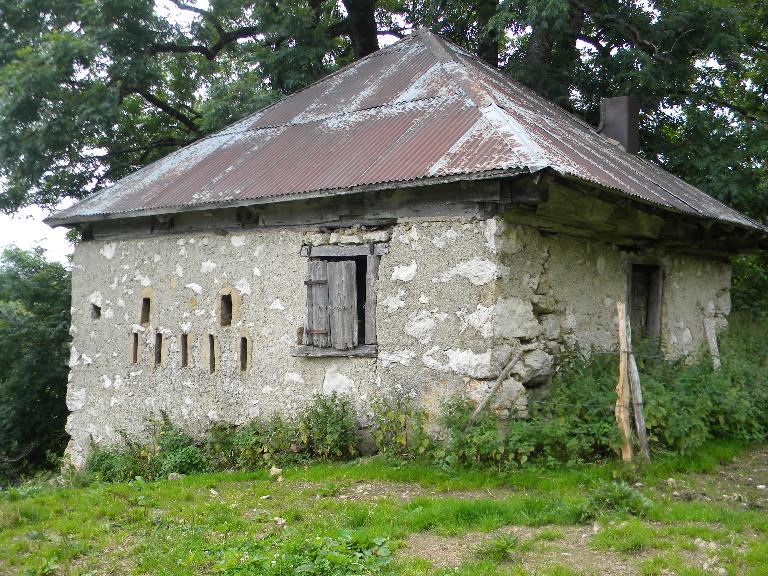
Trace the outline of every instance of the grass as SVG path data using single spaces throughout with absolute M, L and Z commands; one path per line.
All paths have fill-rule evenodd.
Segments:
M 420 463 L 392 464 L 378 457 L 337 464 L 319 464 L 285 470 L 285 482 L 271 482 L 266 472 L 189 476 L 177 481 L 135 482 L 67 488 L 38 484 L 0 493 L 0 574 L 55 574 L 84 576 L 88 574 L 275 574 L 379 574 L 420 575 L 445 574 L 567 575 L 600 573 L 599 567 L 562 562 L 559 554 L 569 546 L 582 546 L 587 558 L 630 561 L 638 574 L 705 574 L 698 561 L 710 556 L 730 574 L 768 575 L 768 514 L 722 502 L 682 501 L 654 488 L 668 477 L 715 472 L 720 464 L 744 452 L 733 444 L 715 444 L 693 457 L 661 459 L 641 468 L 612 463 L 560 469 L 527 469 L 504 474 L 480 471 L 447 471 Z M 615 480 L 642 484 L 641 492 L 654 503 L 641 518 L 617 509 L 598 510 L 587 519 L 584 512 L 596 487 Z M 457 566 L 441 566 L 438 559 L 424 559 L 406 545 L 409 538 L 425 532 L 457 544 L 474 539 L 478 543 Z M 371 484 L 368 496 L 355 489 L 363 482 Z M 713 542 L 714 548 L 701 551 L 699 541 Z M 386 497 L 375 499 L 376 492 L 385 489 Z M 525 535 L 507 533 L 511 526 Z M 398 490 L 410 495 L 401 499 Z

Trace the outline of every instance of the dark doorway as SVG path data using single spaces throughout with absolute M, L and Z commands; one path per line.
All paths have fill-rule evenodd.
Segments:
M 661 325 L 662 277 L 662 270 L 660 266 L 635 264 L 630 266 L 629 291 L 629 311 L 633 340 L 648 339 L 656 340 L 660 337 Z

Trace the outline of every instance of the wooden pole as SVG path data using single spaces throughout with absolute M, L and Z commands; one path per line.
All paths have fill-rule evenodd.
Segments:
M 623 461 L 631 461 L 633 457 L 633 452 L 631 440 L 631 426 L 629 410 L 630 390 L 628 371 L 628 354 L 626 332 L 626 310 L 624 302 L 617 302 L 619 349 L 619 374 L 616 388 L 617 396 L 615 410 L 615 416 L 623 442 L 621 452 Z
M 626 322 L 626 330 L 627 352 L 629 372 L 629 380 L 632 399 L 634 421 L 641 455 L 646 459 L 650 459 L 650 454 L 644 417 L 642 391 L 640 381 L 639 372 L 633 351 L 631 333 L 631 320 L 627 315 Z
M 720 370 L 721 364 L 718 346 L 714 322 L 711 318 L 703 317 L 703 323 L 705 335 L 708 344 L 714 370 Z
M 497 378 L 488 394 L 486 396 L 478 405 L 471 415 L 467 423 L 466 428 L 472 425 L 483 410 L 485 410 L 490 401 L 500 386 L 509 376 L 513 368 L 521 358 L 523 354 L 523 350 L 521 348 L 517 348 L 511 355 L 509 360 Z

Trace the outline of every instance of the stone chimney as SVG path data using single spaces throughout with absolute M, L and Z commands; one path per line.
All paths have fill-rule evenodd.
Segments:
M 617 141 L 626 152 L 634 154 L 639 151 L 639 105 L 636 99 L 630 96 L 620 96 L 601 99 L 601 116 L 598 131 L 607 137 Z

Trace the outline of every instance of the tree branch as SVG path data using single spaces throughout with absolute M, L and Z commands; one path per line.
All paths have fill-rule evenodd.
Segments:
M 596 8 L 585 3 L 580 0 L 569 0 L 572 5 L 586 13 L 596 20 L 611 21 L 617 24 L 628 32 L 627 40 L 637 48 L 645 52 L 664 64 L 671 65 L 672 61 L 656 44 L 644 38 L 640 30 L 635 26 L 623 18 L 615 14 L 606 14 L 598 12 Z
M 195 134 L 199 133 L 199 129 L 194 121 L 173 106 L 144 89 L 138 88 L 132 91 L 138 94 L 148 102 L 180 122 Z

